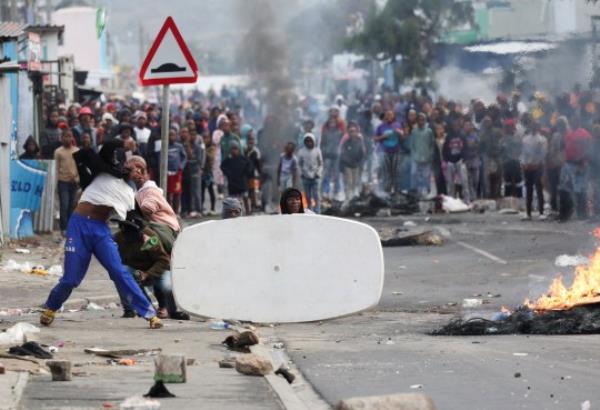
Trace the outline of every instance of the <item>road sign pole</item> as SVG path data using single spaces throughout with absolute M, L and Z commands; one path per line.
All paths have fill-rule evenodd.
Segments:
M 160 185 L 163 190 L 163 194 L 167 197 L 167 186 L 168 160 L 169 138 L 168 139 L 169 131 L 169 115 L 170 117 L 169 108 L 170 108 L 169 101 L 169 84 L 163 85 L 162 104 L 161 131 L 161 145 L 160 168 Z

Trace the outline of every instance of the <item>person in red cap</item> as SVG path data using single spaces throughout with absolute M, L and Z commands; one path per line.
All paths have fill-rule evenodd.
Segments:
M 81 146 L 81 138 L 84 133 L 88 133 L 90 136 L 92 144 L 92 147 L 95 151 L 97 148 L 97 134 L 95 129 L 92 124 L 93 113 L 89 107 L 82 107 L 79 112 L 78 116 L 79 120 L 79 124 L 73 127 L 73 135 L 75 139 L 78 146 Z

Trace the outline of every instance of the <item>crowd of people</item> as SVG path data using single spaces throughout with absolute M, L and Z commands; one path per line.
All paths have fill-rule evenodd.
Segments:
M 434 100 L 425 89 L 402 94 L 382 90 L 380 94 L 353 93 L 347 97 L 338 94 L 327 107 L 310 97 L 296 97 L 289 109 L 272 114 L 249 91 L 223 88 L 220 94 L 195 92 L 172 105 L 169 134 L 167 189 L 168 201 L 178 215 L 191 218 L 216 214 L 217 198 L 227 196 L 240 199 L 246 215 L 256 211 L 274 212 L 277 195 L 291 187 L 301 189 L 306 207 L 316 213 L 335 201 L 349 201 L 366 189 L 381 195 L 408 194 L 427 201 L 439 195 L 458 197 L 468 204 L 478 199 L 497 199 L 501 197 L 526 198 L 526 218 L 532 218 L 534 198 L 540 218 L 554 217 L 566 221 L 575 212 L 580 219 L 600 213 L 600 119 L 593 93 L 576 86 L 572 91 L 551 97 L 538 92 L 526 99 L 516 92 L 509 96 L 500 95 L 490 104 L 477 99 L 465 103 L 440 97 Z M 22 158 L 57 159 L 61 225 L 64 230 L 75 200 L 79 181 L 71 153 L 81 149 L 98 151 L 106 142 L 116 139 L 123 141 L 127 157 L 140 156 L 146 160 L 151 180 L 159 181 L 161 144 L 160 107 L 155 103 L 116 100 L 106 103 L 94 101 L 87 105 L 58 106 L 49 110 L 47 125 L 40 138 L 40 147 L 32 137 L 25 144 Z

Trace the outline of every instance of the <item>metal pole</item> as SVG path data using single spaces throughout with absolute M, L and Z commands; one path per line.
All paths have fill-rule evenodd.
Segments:
M 161 144 L 160 177 L 160 185 L 166 198 L 167 195 L 167 171 L 169 140 L 168 136 L 169 134 L 169 85 L 163 85 L 162 106 L 161 131 Z

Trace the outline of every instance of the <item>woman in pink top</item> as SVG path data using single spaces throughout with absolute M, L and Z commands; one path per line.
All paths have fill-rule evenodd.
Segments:
M 164 197 L 162 189 L 158 187 L 154 181 L 149 178 L 146 162 L 141 156 L 134 156 L 128 160 L 126 165 L 130 170 L 130 178 L 135 184 L 138 190 L 135 196 L 136 201 L 143 214 L 148 220 L 169 226 L 174 232 L 175 237 L 181 230 L 177 216 L 172 208 Z

